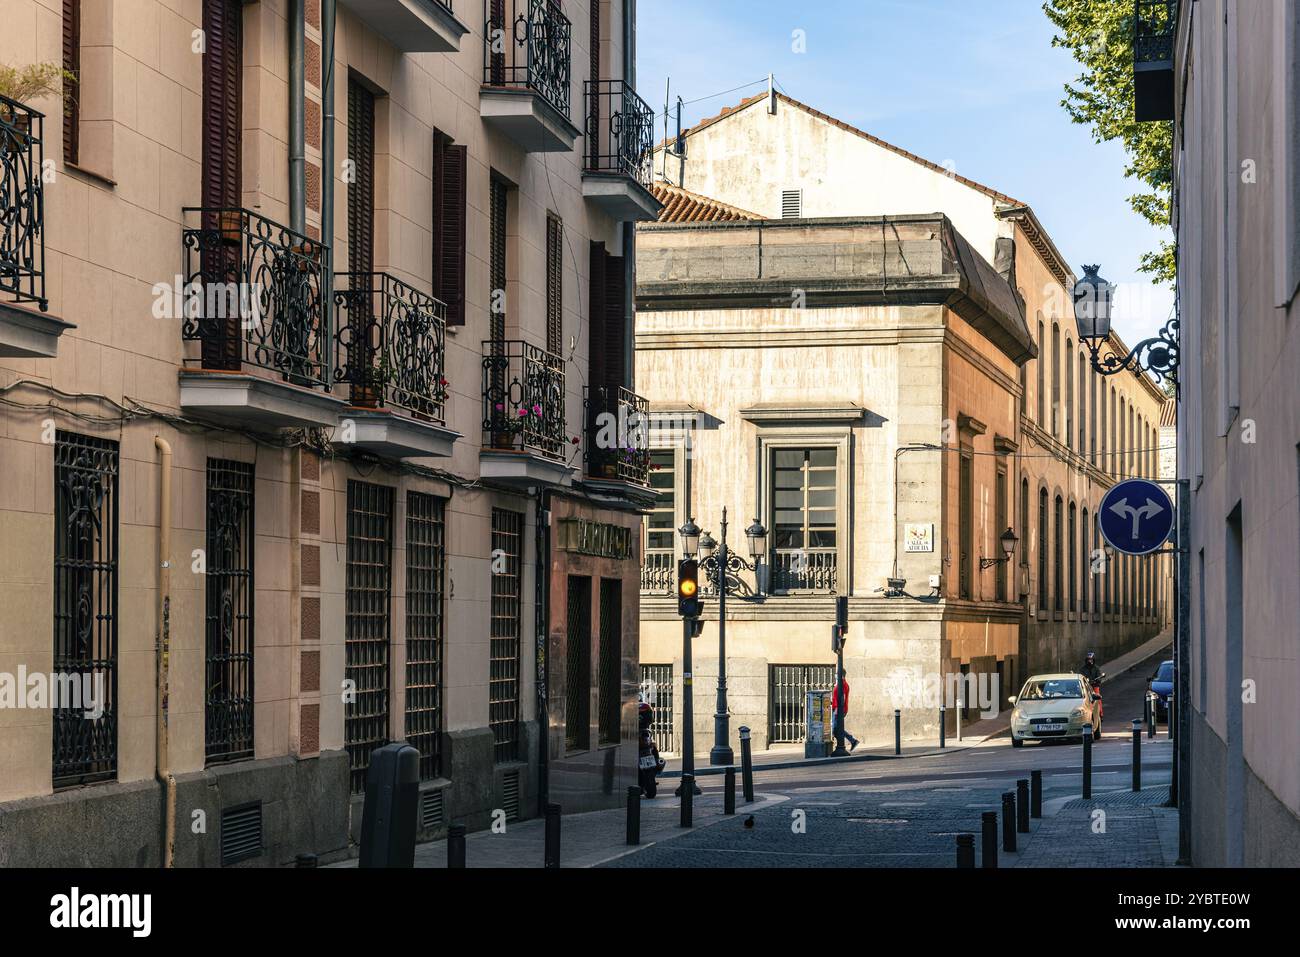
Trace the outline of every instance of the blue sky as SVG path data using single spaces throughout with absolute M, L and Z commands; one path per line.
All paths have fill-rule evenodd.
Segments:
M 1088 129 L 1072 123 L 1060 105 L 1064 85 L 1080 72 L 1069 52 L 1050 47 L 1053 29 L 1037 0 L 640 0 L 638 4 L 638 91 L 658 112 L 664 108 L 665 82 L 671 77 L 672 97 L 690 101 L 775 75 L 781 89 L 792 97 L 940 164 L 951 161 L 957 172 L 1031 204 L 1078 275 L 1082 263 L 1100 262 L 1103 276 L 1121 286 L 1114 327 L 1129 345 L 1155 332 L 1169 316 L 1173 292 L 1151 286 L 1137 270 L 1140 254 L 1157 247 L 1161 234 L 1130 210 L 1127 200 L 1141 185 L 1124 177 L 1124 154 L 1118 143 L 1095 144 Z M 764 88 L 758 84 L 684 107 L 684 122 L 688 125 Z M 806 53 L 792 51 L 794 30 L 805 31 Z

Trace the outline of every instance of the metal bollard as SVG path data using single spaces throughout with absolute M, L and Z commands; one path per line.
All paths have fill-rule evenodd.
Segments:
M 640 838 L 640 822 L 641 790 L 640 786 L 627 786 L 626 838 L 626 844 L 631 845 L 638 845 Z
M 751 804 L 754 800 L 753 772 L 750 730 L 747 726 L 741 726 L 739 731 L 742 753 L 742 781 L 743 795 L 746 802 Z
M 462 869 L 466 867 L 466 841 L 467 827 L 462 824 L 452 824 L 448 830 L 447 853 L 447 868 L 452 869 Z
M 956 835 L 956 866 L 960 869 L 973 869 L 975 865 L 974 834 L 964 833 Z
M 724 814 L 732 816 L 735 812 L 736 782 L 735 766 L 729 766 L 725 769 L 724 776 Z
M 694 775 L 682 775 L 680 824 L 681 828 L 691 828 L 693 819 Z
M 545 808 L 545 835 L 544 868 L 560 868 L 560 860 L 561 806 L 556 804 L 547 804 Z
M 1043 790 L 1041 770 L 1031 770 L 1031 802 L 1030 809 L 1031 817 L 1038 819 L 1042 818 L 1042 798 Z
M 1147 708 L 1147 733 L 1148 739 L 1152 739 L 1156 736 L 1157 722 L 1157 699 L 1152 695 L 1148 693 Z
M 1133 719 L 1132 724 L 1133 751 L 1132 758 L 1132 791 L 1136 792 L 1141 790 L 1141 728 L 1138 719 Z
M 901 712 L 898 708 L 894 710 L 895 751 L 895 755 L 901 755 Z
M 1018 779 L 1017 784 L 1016 800 L 1017 820 L 1017 829 L 1019 833 L 1030 833 L 1029 784 L 1028 779 Z
M 942 704 L 939 709 L 939 748 L 943 750 L 946 746 L 946 712 L 945 708 Z
M 989 869 L 996 869 L 998 865 L 997 832 L 997 814 L 994 810 L 981 813 L 982 831 L 982 868 Z
M 1092 755 L 1092 724 L 1085 724 L 1083 728 L 1083 763 L 1082 798 L 1091 799 Z
M 1017 847 L 1016 838 L 1016 810 L 1015 806 L 1016 798 L 1014 792 L 1005 792 L 1002 796 L 1002 828 L 1003 850 L 1008 853 L 1014 853 Z
M 1176 719 L 1175 702 L 1175 695 L 1172 689 L 1168 697 L 1167 708 L 1167 737 L 1172 742 L 1175 738 Z

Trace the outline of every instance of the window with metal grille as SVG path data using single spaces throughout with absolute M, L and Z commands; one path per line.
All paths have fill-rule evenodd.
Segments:
M 446 304 L 446 322 L 448 326 L 465 325 L 466 234 L 467 220 L 467 146 L 453 145 L 445 135 L 435 129 L 433 136 L 433 272 L 433 295 Z
M 802 215 L 802 189 L 782 190 L 782 219 L 799 219 Z
M 205 652 L 206 656 L 205 753 L 208 764 L 253 757 L 254 685 L 253 592 L 253 513 L 254 470 L 252 464 L 211 458 L 207 459 Z
M 389 742 L 389 663 L 391 580 L 391 557 L 394 489 L 349 479 L 347 487 L 347 523 L 345 613 L 346 676 L 350 693 L 345 700 L 345 744 L 349 757 L 352 791 L 363 792 L 372 751 Z
M 442 670 L 444 633 L 445 529 L 445 500 L 428 494 L 412 491 L 407 494 L 406 545 L 406 688 L 405 736 L 408 743 L 420 752 L 420 780 L 428 780 L 442 776 L 441 736 L 443 719 Z
M 640 698 L 652 707 L 651 735 L 661 752 L 676 752 L 674 730 L 674 712 L 673 666 L 669 664 L 641 664 Z
M 808 591 L 834 591 L 836 582 L 837 542 L 836 449 L 796 449 L 774 449 L 772 463 L 773 541 L 772 585 L 775 592 Z
M 562 260 L 563 224 L 559 217 L 552 213 L 548 213 L 547 222 L 547 244 L 546 248 L 547 260 L 547 351 L 559 356 L 563 350 L 563 275 Z
M 622 678 L 622 580 L 602 578 L 600 582 L 600 641 L 598 701 L 600 743 L 618 743 L 621 737 Z
M 494 739 L 494 756 L 497 763 L 518 760 L 519 744 L 520 688 L 521 568 L 523 515 L 512 511 L 493 508 L 492 517 L 490 672 L 489 720 Z
M 90 688 L 103 712 L 96 718 L 86 717 L 92 709 L 85 700 L 59 700 L 53 703 L 52 780 L 56 788 L 114 779 L 117 771 L 118 503 L 119 443 L 57 430 L 55 446 L 54 533 L 53 672 L 75 680 L 79 692 Z
M 769 743 L 801 743 L 805 737 L 805 709 L 806 693 L 811 690 L 831 690 L 834 680 L 834 665 L 806 664 L 789 665 L 770 665 L 769 673 Z
M 1038 537 L 1038 606 L 1040 610 L 1045 612 L 1048 607 L 1048 493 L 1046 489 L 1042 489 L 1039 496 Z
M 675 489 L 675 455 L 672 449 L 651 450 L 650 484 L 655 494 L 654 503 L 646 519 L 646 543 L 641 576 L 641 591 L 660 593 L 672 592 L 675 586 L 674 569 L 676 528 Z
M 569 575 L 567 581 L 566 689 L 566 746 L 570 751 L 587 749 L 590 745 L 589 722 L 591 671 L 591 617 L 592 581 L 590 577 Z

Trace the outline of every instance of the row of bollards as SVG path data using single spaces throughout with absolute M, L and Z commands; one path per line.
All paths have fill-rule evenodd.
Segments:
M 1038 819 L 1042 817 L 1042 771 L 1032 770 L 1030 779 L 1021 779 L 1016 782 L 1016 791 L 1003 793 L 1001 800 L 1001 841 L 1003 853 L 1015 853 L 1017 849 L 1017 834 L 1029 834 L 1031 818 Z M 983 869 L 998 868 L 998 845 L 999 815 L 996 810 L 981 813 L 981 856 Z M 967 833 L 956 834 L 957 868 L 975 868 L 974 835 Z

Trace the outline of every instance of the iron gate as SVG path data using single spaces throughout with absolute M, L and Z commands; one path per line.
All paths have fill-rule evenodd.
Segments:
M 566 746 L 568 750 L 583 750 L 590 746 L 589 724 L 591 653 L 591 616 L 592 582 L 591 577 L 569 575 L 567 581 L 566 688 Z
M 660 751 L 664 753 L 675 752 L 674 721 L 673 666 L 669 664 L 641 664 L 641 698 L 652 706 L 651 734 Z
M 347 545 L 345 634 L 347 679 L 352 682 L 350 700 L 345 699 L 345 743 L 349 755 L 352 792 L 364 792 L 371 751 L 389 742 L 389 664 L 392 524 L 394 489 L 350 479 L 347 486 Z
M 407 742 L 420 752 L 420 779 L 430 780 L 441 776 L 442 676 L 444 625 L 445 539 L 445 500 L 428 494 L 412 491 L 407 496 L 406 546 L 406 689 L 405 734 Z
M 205 753 L 208 764 L 253 757 L 253 549 L 253 466 L 247 463 L 209 458 L 207 462 L 207 545 L 205 631 L 206 649 Z
M 619 743 L 621 736 L 622 681 L 622 581 L 618 579 L 601 578 L 600 583 L 600 640 L 598 701 L 600 743 Z
M 493 508 L 492 518 L 490 672 L 489 723 L 493 732 L 495 761 L 499 763 L 518 760 L 520 695 L 519 691 L 521 607 L 521 557 L 523 516 L 519 513 Z
M 771 665 L 769 671 L 769 744 L 804 742 L 805 734 L 805 708 L 806 692 L 813 690 L 827 690 L 833 687 L 835 666 L 818 664 L 797 664 L 793 665 Z

